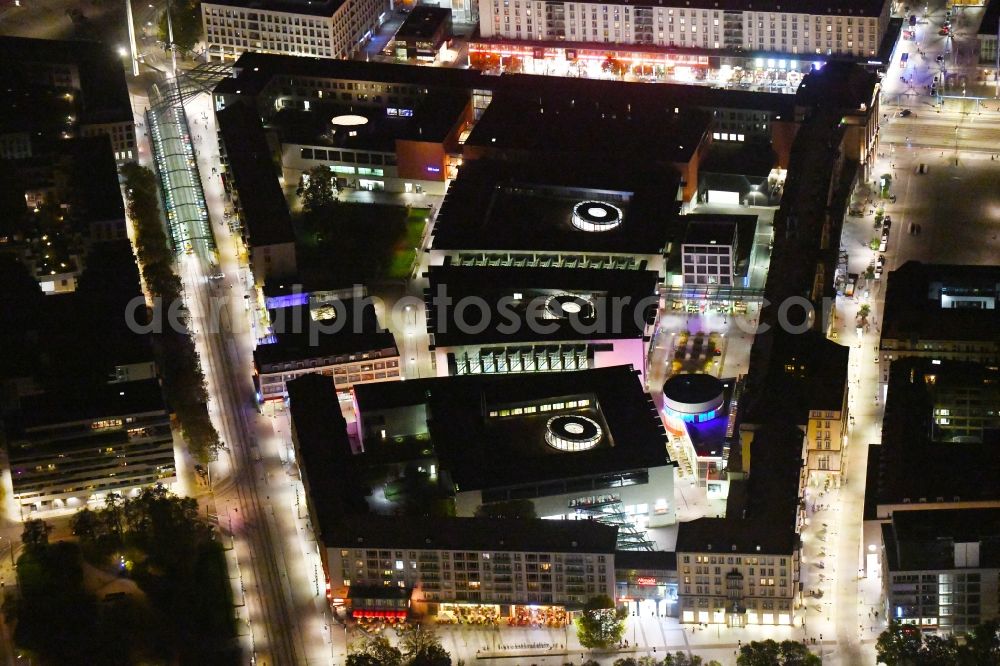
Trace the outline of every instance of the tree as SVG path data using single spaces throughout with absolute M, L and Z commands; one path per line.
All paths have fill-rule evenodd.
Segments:
M 200 39 L 202 26 L 200 4 L 197 0 L 174 0 L 169 6 L 171 10 L 170 16 L 172 20 L 173 40 L 175 45 L 182 51 L 190 51 Z M 159 40 L 163 42 L 169 42 L 169 35 L 167 23 L 167 13 L 165 12 L 161 15 L 158 27 Z
M 889 666 L 916 666 L 921 645 L 921 635 L 919 629 L 912 625 L 899 623 L 895 620 L 891 620 L 888 627 L 879 635 L 876 645 L 877 659 Z
M 822 662 L 818 656 L 810 652 L 806 646 L 795 641 L 787 640 L 780 643 L 772 640 L 754 641 L 741 647 L 737 662 L 738 666 L 818 666 Z
M 779 663 L 785 666 L 820 666 L 821 662 L 821 658 L 817 655 L 812 653 L 805 645 L 796 641 L 786 640 L 779 643 Z
M 418 624 L 406 625 L 396 631 L 400 638 L 400 643 L 403 655 L 411 660 L 420 654 L 427 652 L 435 647 L 441 647 L 439 640 L 435 632 Z
M 1000 622 L 992 620 L 975 627 L 972 631 L 966 634 L 964 643 L 959 650 L 960 662 L 963 666 L 977 664 L 1000 664 Z
M 958 663 L 958 645 L 954 636 L 946 636 L 926 635 L 924 639 L 924 643 L 919 653 L 918 662 L 921 666 L 953 666 Z
M 347 662 L 348 666 L 401 666 L 403 659 L 401 651 L 397 648 L 391 645 L 387 638 L 380 636 L 365 637 L 351 646 L 351 653 L 348 657 Z
M 43 520 L 37 519 L 32 519 L 24 522 L 23 530 L 21 538 L 26 550 L 36 553 L 44 550 L 48 544 L 48 537 L 53 528 Z
M 682 651 L 678 651 L 673 654 L 666 654 L 662 662 L 663 666 L 703 666 L 703 660 L 701 656 L 697 655 L 688 656 L 688 654 Z M 722 666 L 713 660 L 708 663 L 707 666 Z
M 330 205 L 336 201 L 337 190 L 336 179 L 332 171 L 327 166 L 315 166 L 301 176 L 296 192 L 303 199 L 303 207 L 306 212 L 311 212 Z
M 408 663 L 408 666 L 451 666 L 452 662 L 450 655 L 440 644 L 436 643 L 425 647 L 420 651 L 414 654 Z
M 104 531 L 104 526 L 98 514 L 88 508 L 84 508 L 72 516 L 70 523 L 73 534 L 78 537 L 84 542 L 94 542 L 101 536 Z
M 625 658 L 619 658 L 613 662 L 613 666 L 639 666 L 635 658 L 627 657 Z
M 587 648 L 594 648 L 605 649 L 620 642 L 625 628 L 625 619 L 628 613 L 624 608 L 615 609 L 613 600 L 604 594 L 592 598 L 587 602 L 581 615 L 577 620 L 577 635 L 581 645 Z
M 482 504 L 476 509 L 475 516 L 483 518 L 503 518 L 525 520 L 537 519 L 537 517 L 534 505 L 530 500 L 524 499 L 517 499 L 512 500 Z

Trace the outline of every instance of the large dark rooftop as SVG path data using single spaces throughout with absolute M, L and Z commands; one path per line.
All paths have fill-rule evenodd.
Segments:
M 933 438 L 935 414 L 934 391 L 946 386 L 953 388 L 1000 381 L 998 373 L 978 364 L 943 360 L 936 362 L 930 359 L 902 358 L 892 361 L 882 432 L 882 443 L 875 461 L 878 469 L 877 483 L 865 490 L 874 496 L 876 505 L 908 503 L 995 500 L 1000 499 L 1000 489 L 995 482 L 1000 476 L 1000 443 L 997 432 L 987 433 L 983 441 L 937 441 Z
M 0 72 L 0 87 L 8 95 L 17 90 L 17 97 L 32 90 L 47 89 L 66 90 L 56 85 L 44 71 L 51 67 L 75 66 L 79 74 L 79 99 L 74 100 L 78 105 L 79 116 L 75 119 L 80 124 L 132 121 L 133 114 L 121 60 L 105 43 L 92 41 L 46 40 L 5 36 L 0 38 L 0 62 L 7 64 Z M 16 96 L 4 107 L 14 116 L 30 119 L 37 117 L 37 110 L 30 107 L 18 108 Z
M 829 340 L 821 333 L 812 330 L 799 334 L 782 331 L 775 331 L 764 339 L 757 335 L 754 345 L 771 344 L 770 363 L 764 370 L 763 383 L 756 384 L 752 393 L 745 394 L 743 402 L 746 406 L 746 420 L 751 423 L 782 422 L 807 425 L 810 410 L 842 411 L 847 386 L 849 347 Z
M 942 570 L 957 568 L 1000 568 L 1000 509 L 994 508 L 979 509 L 894 511 L 891 523 L 883 524 L 883 532 L 889 571 Z M 975 542 L 978 546 L 978 563 L 956 562 L 955 545 Z
M 610 169 L 621 162 L 638 163 L 648 168 L 688 162 L 700 147 L 709 128 L 712 116 L 689 106 L 671 108 L 638 95 L 631 97 L 626 87 L 613 96 L 593 97 L 580 92 L 575 96 L 567 97 L 562 94 L 504 90 L 497 93 L 466 141 L 466 146 L 503 154 L 524 156 L 547 155 L 550 159 L 569 158 L 599 161 Z
M 470 92 L 445 90 L 432 92 L 420 97 L 412 116 L 388 116 L 384 108 L 325 102 L 313 100 L 309 111 L 284 109 L 268 119 L 268 127 L 277 131 L 282 142 L 334 148 L 396 152 L 396 140 L 442 142 L 462 123 L 471 100 Z M 364 118 L 364 123 L 338 128 L 331 120 L 338 117 Z
M 24 428 L 37 428 L 80 421 L 122 418 L 129 415 L 167 411 L 159 381 L 154 379 L 91 386 L 88 391 L 58 390 L 22 398 L 20 406 L 21 412 L 19 422 Z
M 993 265 L 936 265 L 910 261 L 888 274 L 882 323 L 882 339 L 907 340 L 915 344 L 920 340 L 937 341 L 974 341 L 995 342 L 1000 339 L 1000 267 Z M 962 307 L 963 301 L 969 307 Z
M 426 404 L 430 413 L 430 437 L 441 463 L 461 490 L 484 489 L 642 469 L 670 464 L 666 451 L 666 435 L 655 407 L 644 392 L 635 371 L 629 365 L 581 371 L 513 375 L 476 375 L 427 379 L 377 385 L 354 386 L 359 414 L 395 406 Z M 553 411 L 517 415 L 500 413 L 521 406 L 583 399 L 590 403 L 578 408 L 557 409 L 555 413 L 582 415 L 600 424 L 603 434 L 598 444 L 591 449 L 569 453 L 560 452 L 545 442 L 546 423 Z
M 617 538 L 617 528 L 592 521 L 567 521 L 467 518 L 431 518 L 366 516 L 362 517 L 346 517 L 337 527 L 327 543 L 328 547 L 361 548 L 391 548 L 411 550 L 458 550 L 469 551 L 589 553 L 614 554 Z
M 224 144 L 229 172 L 239 195 L 243 215 L 250 241 L 255 246 L 259 246 L 295 242 L 289 210 L 279 185 L 277 171 L 257 112 L 248 104 L 237 103 L 217 112 L 220 133 Z
M 413 7 L 406 19 L 396 32 L 395 39 L 399 40 L 422 39 L 431 39 L 443 23 L 450 22 L 452 13 L 451 9 L 426 5 L 418 5 Z
M 658 300 L 656 293 L 658 276 L 654 271 L 543 268 L 463 267 L 446 265 L 429 267 L 428 328 L 438 346 L 465 344 L 506 344 L 527 341 L 562 341 L 634 338 L 643 336 L 644 324 L 654 316 Z M 456 305 L 466 298 L 477 298 L 489 308 L 488 320 L 478 319 L 481 313 L 477 308 L 465 308 L 459 320 Z M 560 306 L 567 298 L 572 300 L 570 312 Z M 620 318 L 610 315 L 619 306 L 624 314 Z M 516 316 L 519 325 L 511 326 L 510 315 Z
M 728 108 L 770 112 L 782 120 L 793 121 L 795 96 L 679 84 L 627 82 L 521 74 L 487 75 L 475 70 L 320 58 L 302 57 L 245 52 L 234 65 L 234 77 L 224 79 L 215 89 L 216 94 L 259 95 L 276 76 L 289 77 L 322 78 L 416 84 L 434 88 L 453 88 L 520 92 L 529 96 L 536 96 L 541 93 L 571 100 L 574 95 L 586 95 L 593 99 L 612 99 L 617 97 L 643 100 L 647 103 L 674 111 L 674 107 L 711 109 Z
M 510 163 L 484 159 L 465 162 L 442 203 L 434 229 L 433 248 L 439 250 L 470 250 L 547 251 L 610 254 L 662 254 L 671 232 L 670 223 L 680 209 L 676 198 L 679 176 L 670 169 L 625 169 L 610 171 L 604 167 L 580 162 L 563 162 L 557 171 L 546 161 Z M 610 230 L 590 232 L 574 227 L 572 222 L 574 205 L 587 200 L 605 201 L 622 210 L 622 224 Z
M 789 425 L 766 425 L 755 431 L 751 445 L 750 472 L 742 489 L 731 489 L 725 518 L 704 518 L 682 523 L 679 527 L 676 552 L 728 552 L 774 554 L 790 554 L 799 540 L 794 528 L 795 516 L 799 501 L 798 492 L 802 461 L 801 457 L 803 434 L 797 427 Z
M 364 513 L 367 506 L 363 498 L 363 491 L 354 484 L 356 477 L 352 463 L 352 451 L 333 378 L 315 373 L 310 373 L 288 382 L 289 408 L 293 439 L 308 498 L 307 506 L 315 515 L 320 539 L 325 541 L 346 512 Z
M 345 299 L 335 303 L 335 319 L 315 321 L 308 306 L 295 306 L 274 310 L 271 315 L 276 339 L 275 343 L 259 345 L 253 353 L 256 366 L 263 371 L 273 371 L 272 365 L 327 355 L 349 354 L 385 350 L 396 352 L 396 343 L 392 333 L 380 327 L 377 320 L 374 306 L 370 299 Z

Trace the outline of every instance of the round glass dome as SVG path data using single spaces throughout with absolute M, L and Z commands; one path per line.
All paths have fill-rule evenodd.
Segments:
M 572 225 L 579 230 L 590 232 L 602 232 L 614 229 L 621 225 L 623 218 L 623 211 L 615 205 L 599 201 L 589 200 L 579 202 L 574 205 L 572 215 Z
M 545 439 L 547 444 L 558 450 L 566 452 L 577 452 L 591 449 L 599 444 L 603 436 L 603 431 L 600 425 L 591 418 L 576 414 L 565 414 L 552 417 L 546 423 Z
M 568 294 L 560 294 L 547 297 L 544 304 L 543 317 L 547 319 L 565 319 L 571 316 L 579 316 L 585 318 L 593 317 L 594 304 L 587 297 Z

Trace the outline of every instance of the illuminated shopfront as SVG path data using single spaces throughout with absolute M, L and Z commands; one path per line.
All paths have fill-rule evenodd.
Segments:
M 678 605 L 678 582 L 675 553 L 658 551 L 629 551 L 616 554 L 615 580 L 616 600 L 627 608 L 633 616 L 677 617 Z
M 494 604 L 455 603 L 440 603 L 435 617 L 438 624 L 460 624 L 496 626 L 500 623 L 502 618 L 500 605 Z

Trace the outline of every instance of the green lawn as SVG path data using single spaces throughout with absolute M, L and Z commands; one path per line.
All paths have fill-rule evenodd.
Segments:
M 419 245 L 429 214 L 429 209 L 423 208 L 411 208 L 407 217 L 405 237 L 400 241 L 394 249 L 392 259 L 386 274 L 388 279 L 406 279 L 410 276 L 410 272 L 415 256 L 415 249 Z
M 306 282 L 327 284 L 333 287 L 366 284 L 372 281 L 408 278 L 415 255 L 414 247 L 419 244 L 430 209 L 410 209 L 400 206 L 338 202 L 328 207 L 299 215 L 296 220 L 297 248 L 300 272 Z

